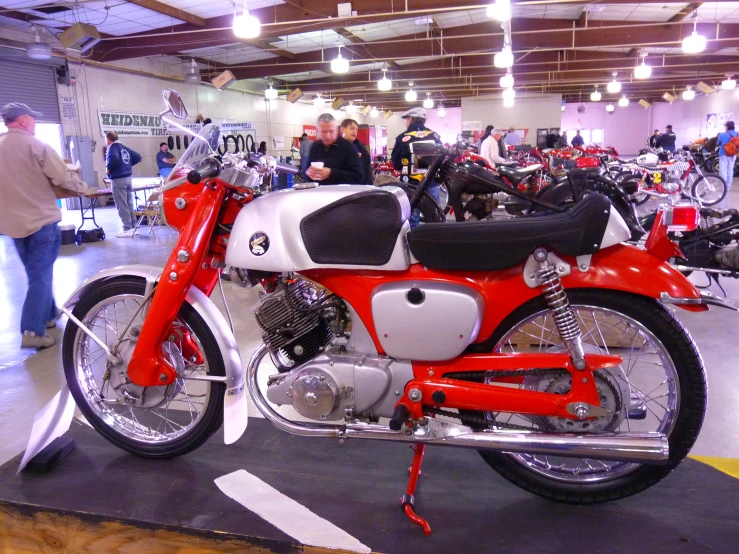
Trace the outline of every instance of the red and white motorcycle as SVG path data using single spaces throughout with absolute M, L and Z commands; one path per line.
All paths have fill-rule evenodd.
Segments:
M 226 443 L 238 441 L 247 424 L 247 391 L 264 417 L 280 429 L 300 435 L 342 440 L 358 438 L 405 442 L 416 446 L 408 492 L 402 500 L 405 513 L 430 533 L 429 525 L 413 512 L 413 494 L 426 444 L 476 448 L 491 467 L 520 487 L 553 500 L 581 503 L 626 497 L 654 485 L 682 461 L 698 437 L 706 406 L 706 377 L 696 344 L 666 304 L 697 312 L 726 302 L 699 291 L 666 261 L 676 253 L 666 234 L 674 214 L 660 213 L 645 249 L 622 244 L 631 233 L 605 197 L 593 193 L 565 214 L 469 224 L 424 224 L 410 232 L 407 218 L 428 184 L 422 181 L 411 200 L 399 187 L 301 185 L 291 190 L 258 195 L 260 176 L 279 169 L 272 158 L 254 162 L 234 154 L 216 155 L 221 130 L 210 124 L 199 133 L 163 187 L 166 222 L 181 232 L 165 268 L 126 265 L 103 271 L 82 284 L 63 307 L 69 318 L 63 345 L 64 370 L 72 393 L 85 418 L 108 440 L 131 453 L 152 458 L 179 456 L 199 447 L 224 423 Z M 263 340 L 244 369 L 232 328 L 210 299 L 225 263 L 235 284 L 264 287 L 255 315 Z M 175 91 L 164 91 L 171 115 L 183 120 L 188 113 Z M 416 154 L 432 159 L 445 151 L 438 145 L 418 143 Z M 303 418 L 287 419 L 274 406 L 291 406 Z M 257 377 L 260 367 L 271 372 L 264 386 Z

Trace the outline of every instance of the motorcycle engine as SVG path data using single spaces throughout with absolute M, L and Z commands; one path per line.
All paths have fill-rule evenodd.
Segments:
M 260 305 L 255 312 L 256 319 L 262 331 L 262 339 L 270 351 L 273 360 L 280 371 L 287 371 L 313 358 L 325 349 L 334 337 L 332 326 L 338 335 L 343 334 L 342 321 L 344 321 L 343 314 L 338 313 L 336 308 L 312 309 L 325 301 L 325 291 L 304 280 L 299 280 L 294 283 L 262 296 Z
M 736 242 L 728 246 L 725 246 L 715 249 L 713 253 L 714 260 L 717 262 L 723 267 L 736 270 L 739 270 L 739 246 Z

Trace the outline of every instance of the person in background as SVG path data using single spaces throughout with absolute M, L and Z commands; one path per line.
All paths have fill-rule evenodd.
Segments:
M 481 138 L 479 139 L 475 145 L 479 154 L 480 151 L 482 146 L 482 144 L 490 135 L 494 128 L 494 126 L 493 125 L 490 125 L 486 126 L 485 131 Z
M 672 125 L 667 125 L 665 133 L 660 135 L 657 140 L 657 148 L 661 147 L 664 151 L 675 152 L 676 135 L 673 131 Z
M 417 142 L 431 142 L 441 145 L 442 143 L 440 135 L 425 126 L 426 118 L 426 110 L 422 108 L 413 108 L 400 115 L 406 126 L 406 131 L 397 136 L 392 152 L 392 161 L 394 169 L 401 171 L 401 181 L 417 184 L 421 182 L 426 172 L 416 166 L 415 160 L 409 144 Z M 440 203 L 440 194 L 438 182 L 431 181 L 427 189 L 428 194 L 438 203 Z M 411 228 L 415 228 L 420 222 L 420 211 L 416 208 L 411 215 L 409 222 Z
M 565 130 L 561 134 L 559 143 L 559 147 L 561 148 L 565 148 L 569 146 L 568 138 Z
M 159 170 L 160 176 L 164 178 L 168 177 L 177 162 L 176 158 L 169 152 L 167 143 L 163 141 L 160 145 L 160 150 L 156 156 L 157 165 Z
M 363 183 L 371 185 L 374 183 L 371 161 L 371 157 L 365 145 L 357 139 L 358 130 L 358 123 L 352 119 L 344 119 L 341 124 L 341 131 L 343 138 L 353 144 L 359 157 L 363 173 Z
M 725 123 L 725 132 L 719 134 L 716 144 L 719 152 L 719 173 L 726 183 L 728 189 L 730 189 L 732 184 L 733 178 L 734 166 L 736 159 L 736 154 L 737 148 L 732 144 L 732 139 L 739 136 L 735 129 L 735 124 L 732 120 Z M 735 152 L 731 156 L 727 150 L 727 144 L 729 144 L 728 150 Z
M 520 135 L 516 131 L 514 127 L 510 127 L 507 135 L 505 141 L 509 146 L 520 146 L 522 141 Z
M 46 329 L 54 328 L 61 314 L 53 297 L 53 266 L 60 250 L 61 236 L 58 225 L 62 217 L 52 185 L 80 193 L 86 192 L 87 187 L 52 148 L 34 137 L 36 120 L 41 114 L 20 103 L 9 103 L 0 112 L 8 131 L 0 136 L 0 168 L 12 168 L 12 178 L 3 179 L 0 183 L 0 231 L 12 238 L 27 275 L 28 289 L 22 311 L 20 329 L 22 334 L 21 348 L 44 349 L 55 344 L 55 339 L 46 333 Z
M 502 131 L 499 129 L 494 129 L 488 138 L 482 144 L 480 155 L 484 157 L 493 167 L 498 163 L 505 163 L 507 160 L 507 148 L 505 143 L 502 139 Z
M 650 148 L 658 148 L 658 140 L 659 142 L 660 133 L 658 129 L 655 129 L 653 135 L 649 137 L 648 142 Z
M 580 147 L 584 145 L 584 140 L 579 130 L 577 130 L 576 133 L 575 138 L 574 136 L 570 144 L 574 147 L 576 146 Z
M 305 178 L 305 172 L 308 166 L 308 162 L 313 141 L 311 141 L 306 133 L 303 133 L 300 139 L 300 146 L 299 153 L 300 157 L 301 175 Z
M 308 167 L 306 171 L 306 177 L 323 185 L 348 184 L 363 184 L 364 178 L 361 163 L 355 147 L 347 140 L 339 136 L 338 123 L 330 113 L 325 113 L 318 117 L 318 140 L 314 141 L 310 150 Z
M 108 174 L 112 182 L 112 189 L 113 197 L 118 213 L 123 225 L 123 231 L 116 234 L 118 238 L 132 237 L 136 222 L 135 217 L 132 213 L 133 205 L 133 195 L 131 178 L 134 166 L 141 162 L 141 156 L 133 150 L 125 146 L 119 141 L 116 131 L 111 131 L 106 134 L 107 151 L 106 156 L 106 166 Z
M 261 141 L 258 148 L 257 153 L 258 154 L 266 155 L 267 153 L 267 146 L 266 141 Z
M 561 138 L 559 134 L 558 130 L 556 130 L 547 134 L 546 139 L 546 145 L 548 149 L 556 148 Z

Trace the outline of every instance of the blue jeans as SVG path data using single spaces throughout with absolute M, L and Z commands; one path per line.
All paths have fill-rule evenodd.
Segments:
M 60 250 L 61 234 L 58 228 L 58 223 L 52 223 L 44 226 L 36 232 L 24 238 L 14 239 L 15 246 L 27 274 L 28 289 L 22 311 L 21 324 L 21 332 L 30 331 L 39 336 L 44 336 L 47 322 L 56 318 L 57 310 L 53 296 L 52 284 L 53 280 L 53 266 Z
M 171 167 L 160 168 L 159 171 L 161 177 L 164 178 L 168 177 L 171 173 L 174 168 L 174 166 L 169 166 Z
M 437 203 L 440 203 L 440 191 L 438 183 L 432 182 L 429 187 L 426 191 Z M 410 228 L 413 229 L 419 225 L 420 221 L 420 213 L 419 209 L 414 209 L 409 220 Z
M 133 206 L 133 202 L 132 181 L 131 177 L 123 177 L 125 178 L 112 179 L 112 188 L 113 198 L 120 218 L 122 222 L 124 231 L 132 229 L 136 224 L 136 217 L 132 214 Z
M 720 176 L 724 179 L 728 188 L 730 188 L 733 180 L 733 175 L 734 167 L 736 156 L 728 157 L 730 156 L 720 155 L 719 158 L 719 172 Z

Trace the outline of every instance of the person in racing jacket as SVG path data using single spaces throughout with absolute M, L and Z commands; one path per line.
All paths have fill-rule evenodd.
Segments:
M 392 152 L 392 162 L 395 169 L 401 172 L 401 181 L 418 184 L 424 178 L 424 172 L 416 167 L 414 157 L 411 151 L 410 144 L 416 142 L 432 142 L 442 145 L 441 136 L 425 126 L 426 112 L 425 108 L 413 108 L 400 115 L 405 122 L 407 130 L 397 136 Z M 440 203 L 439 185 L 432 181 L 427 191 L 436 202 Z M 420 222 L 420 214 L 418 209 L 415 209 L 409 221 L 411 228 L 415 228 Z

